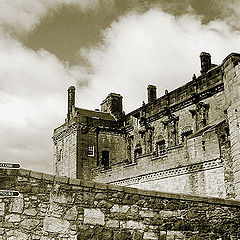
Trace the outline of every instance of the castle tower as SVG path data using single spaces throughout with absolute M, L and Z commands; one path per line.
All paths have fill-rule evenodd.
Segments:
M 233 174 L 234 180 L 236 198 L 240 200 L 240 91 L 239 87 L 240 83 L 240 54 L 230 54 L 223 62 L 223 76 L 225 92 L 225 98 L 227 114 L 229 124 L 230 132 L 231 149 L 233 166 L 232 165 L 233 170 Z

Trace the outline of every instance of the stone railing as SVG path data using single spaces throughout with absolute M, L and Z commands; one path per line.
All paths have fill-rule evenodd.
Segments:
M 116 240 L 135 239 L 240 239 L 240 201 L 186 195 L 157 192 L 90 182 L 82 182 L 77 179 L 57 176 L 21 169 L 0 169 L 0 189 L 17 191 L 21 194 L 17 197 L 0 197 L 0 239 L 79 239 L 83 240 L 100 239 L 112 239 Z

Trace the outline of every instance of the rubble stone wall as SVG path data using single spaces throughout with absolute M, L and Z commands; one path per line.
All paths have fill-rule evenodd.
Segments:
M 21 192 L 19 197 L 0 197 L 0 239 L 45 239 L 79 239 L 83 240 L 100 239 L 126 240 L 157 239 L 162 240 L 169 239 L 240 239 L 240 201 L 226 200 L 218 198 L 209 198 L 186 195 L 157 192 L 90 182 L 82 182 L 78 179 L 56 176 L 22 169 L 16 170 L 0 169 L 0 190 L 13 190 Z

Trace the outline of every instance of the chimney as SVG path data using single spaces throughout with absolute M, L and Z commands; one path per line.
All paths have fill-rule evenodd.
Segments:
M 211 55 L 209 53 L 203 52 L 200 54 L 201 66 L 201 74 L 203 75 L 207 73 L 207 71 L 211 69 Z
M 72 112 L 73 107 L 75 107 L 75 88 L 74 86 L 70 86 L 68 89 L 68 112 L 67 116 L 69 120 Z
M 110 93 L 107 97 L 101 104 L 101 110 L 102 112 L 106 112 L 110 113 L 117 119 L 121 119 L 122 115 L 123 115 L 122 104 L 122 96 L 119 94 L 114 93 Z
M 148 95 L 148 103 L 152 103 L 156 100 L 157 96 L 156 91 L 156 86 L 152 85 L 148 85 L 147 89 Z

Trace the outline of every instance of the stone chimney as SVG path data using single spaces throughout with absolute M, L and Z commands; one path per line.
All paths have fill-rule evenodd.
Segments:
M 110 93 L 107 97 L 101 104 L 101 111 L 103 112 L 107 112 L 112 114 L 117 120 L 121 118 L 122 116 L 123 111 L 122 108 L 122 96 L 119 94 L 114 93 Z
M 156 86 L 152 85 L 148 85 L 147 89 L 148 95 L 148 103 L 152 103 L 156 100 L 157 96 L 156 90 Z
M 74 86 L 70 86 L 68 89 L 68 111 L 67 116 L 69 120 L 70 118 L 70 117 L 72 113 L 72 111 L 75 106 L 75 88 Z
M 203 75 L 207 73 L 207 71 L 211 69 L 211 55 L 209 53 L 203 52 L 200 54 L 201 66 L 201 74 Z

